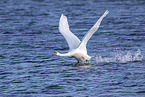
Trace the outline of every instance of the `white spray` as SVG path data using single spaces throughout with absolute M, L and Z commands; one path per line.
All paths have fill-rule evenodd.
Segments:
M 109 57 L 108 59 L 108 57 L 96 56 L 96 61 L 98 64 L 111 63 L 123 63 L 130 62 L 139 61 L 143 61 L 143 55 L 142 55 L 140 50 L 139 49 L 133 54 L 129 52 L 128 53 L 124 55 L 120 53 L 114 54 L 114 56 L 113 57 Z

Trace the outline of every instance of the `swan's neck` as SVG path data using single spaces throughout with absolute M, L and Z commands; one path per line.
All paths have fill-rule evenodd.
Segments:
M 60 54 L 62 53 L 57 52 L 57 56 L 71 56 L 70 53 Z

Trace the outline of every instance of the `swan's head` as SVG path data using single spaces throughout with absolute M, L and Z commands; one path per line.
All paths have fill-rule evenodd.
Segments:
M 52 54 L 54 55 L 58 55 L 58 52 L 57 51 Z

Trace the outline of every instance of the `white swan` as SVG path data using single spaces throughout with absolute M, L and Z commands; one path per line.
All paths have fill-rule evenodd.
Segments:
M 53 55 L 62 56 L 70 56 L 75 58 L 78 62 L 79 64 L 79 61 L 86 62 L 88 62 L 91 58 L 92 57 L 87 54 L 87 50 L 86 45 L 88 41 L 91 37 L 98 29 L 102 20 L 109 12 L 107 9 L 105 12 L 99 19 L 95 24 L 85 35 L 82 40 L 81 42 L 71 31 L 70 31 L 67 19 L 67 17 L 62 14 L 60 18 L 59 25 L 59 29 L 61 34 L 63 35 L 67 42 L 69 46 L 69 51 L 66 53 L 62 54 L 56 51 Z

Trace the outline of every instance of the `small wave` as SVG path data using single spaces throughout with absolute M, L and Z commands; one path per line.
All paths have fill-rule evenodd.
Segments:
M 143 61 L 143 55 L 142 55 L 140 50 L 138 49 L 135 53 L 131 53 L 129 52 L 126 54 L 125 55 L 120 53 L 114 54 L 114 56 L 112 57 L 108 57 L 96 56 L 96 62 L 99 64 L 116 63 L 123 63 L 132 62 L 139 61 Z

